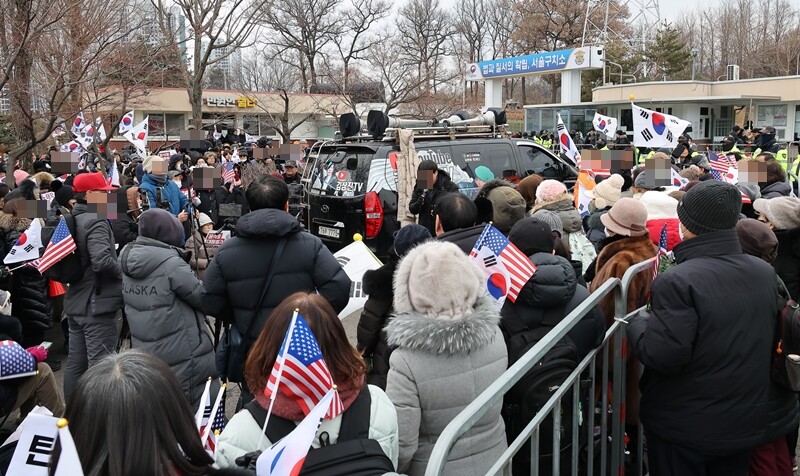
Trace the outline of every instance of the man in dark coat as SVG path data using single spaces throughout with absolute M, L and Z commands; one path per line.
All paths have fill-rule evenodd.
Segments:
M 769 368 L 772 348 L 774 315 L 778 310 L 775 272 L 765 261 L 743 253 L 735 230 L 742 204 L 740 191 L 732 185 L 717 181 L 706 181 L 689 190 L 677 208 L 684 240 L 674 248 L 677 265 L 658 275 L 652 286 L 652 311 L 633 318 L 627 330 L 628 339 L 645 368 L 640 385 L 642 392 L 640 413 L 647 440 L 650 469 L 656 475 L 746 475 L 751 452 L 765 442 L 768 419 Z
M 435 231 L 437 240 L 454 243 L 466 254 L 470 253 L 485 227 L 483 224 L 477 226 L 478 212 L 476 204 L 465 195 L 455 192 L 440 198 L 434 211 L 435 215 Z
M 225 241 L 208 267 L 204 280 L 203 306 L 206 313 L 236 327 L 248 347 L 258 336 L 271 311 L 287 297 L 296 292 L 317 292 L 328 300 L 337 313 L 344 309 L 349 301 L 351 282 L 337 261 L 319 238 L 303 231 L 299 222 L 287 213 L 289 192 L 287 186 L 282 179 L 265 174 L 251 183 L 245 194 L 252 211 L 238 219 L 235 236 Z M 264 290 L 264 284 L 280 240 L 285 240 L 284 248 L 275 267 L 273 278 L 258 310 L 257 306 Z
M 433 212 L 438 200 L 446 193 L 458 191 L 458 186 L 453 182 L 448 174 L 444 170 L 439 170 L 437 164 L 431 160 L 423 160 L 418 167 L 418 173 L 417 182 L 409 204 L 409 211 L 413 214 L 418 216 L 418 223 L 427 228 L 432 236 L 435 232 L 434 225 L 435 227 Z
M 109 221 L 100 213 L 89 211 L 86 195 L 105 193 L 116 189 L 107 184 L 101 172 L 79 174 L 75 179 L 73 187 L 77 201 L 72 211 L 75 218 L 76 230 L 75 242 L 78 248 L 84 273 L 81 280 L 68 286 L 64 307 L 69 320 L 70 338 L 69 356 L 64 379 L 65 397 L 67 401 L 77 381 L 86 370 L 108 354 L 115 352 L 118 338 L 117 313 L 123 306 L 122 289 L 122 279 L 117 259 L 113 234 Z

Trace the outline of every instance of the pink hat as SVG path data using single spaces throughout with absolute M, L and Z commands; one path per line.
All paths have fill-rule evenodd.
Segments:
M 15 169 L 13 173 L 15 181 L 16 184 L 20 184 L 23 181 L 29 177 L 29 174 L 23 170 L 19 169 Z
M 543 180 L 536 190 L 536 204 L 551 202 L 557 201 L 562 195 L 567 193 L 566 185 L 556 180 Z

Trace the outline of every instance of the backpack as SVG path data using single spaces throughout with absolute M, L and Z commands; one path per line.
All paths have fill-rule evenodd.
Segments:
M 796 392 L 800 392 L 800 305 L 791 299 L 784 287 L 780 287 L 781 296 L 779 301 L 782 305 L 778 313 L 776 325 L 770 373 L 771 380 L 782 388 Z
M 395 472 L 394 466 L 377 441 L 369 438 L 371 396 L 367 385 L 365 385 L 352 405 L 343 413 L 339 435 L 336 443 L 330 443 L 325 432 L 321 433 L 319 437 L 322 446 L 318 448 L 311 448 L 299 473 L 300 476 L 374 476 Z M 265 433 L 271 442 L 278 442 L 296 428 L 296 424 L 289 420 L 278 417 L 272 414 Z M 263 427 L 266 417 L 266 411 L 253 400 L 245 406 L 260 427 Z
M 511 389 L 504 397 L 502 412 L 505 422 L 509 444 L 516 438 L 580 363 L 577 347 L 569 336 L 564 336 Z M 566 307 L 547 310 L 541 326 L 533 329 L 526 326 L 517 318 L 501 319 L 501 325 L 507 332 L 508 363 L 509 367 L 525 355 L 525 353 L 545 337 L 565 316 Z M 581 382 L 581 402 L 573 402 L 573 392 L 568 392 L 562 397 L 561 404 L 562 409 L 560 429 L 561 437 L 561 446 L 558 450 L 560 455 L 561 467 L 569 471 L 569 464 L 573 427 L 573 414 L 576 409 L 580 412 L 578 422 L 582 425 L 582 414 L 581 405 L 588 405 L 588 390 Z M 553 418 L 549 415 L 540 425 L 539 455 L 540 471 L 546 474 L 552 471 L 553 445 Z M 512 471 L 515 476 L 530 474 L 531 456 L 529 440 L 514 457 Z M 583 429 L 578 429 L 580 441 L 585 442 L 587 438 Z
M 54 264 L 42 274 L 47 278 L 62 283 L 73 284 L 79 282 L 83 278 L 85 271 L 81 257 L 80 248 L 76 246 L 75 250 Z M 74 215 L 63 207 L 59 207 L 58 209 L 61 216 L 65 221 L 71 236 L 76 240 L 76 223 Z M 45 245 L 45 250 L 50 241 L 55 230 L 61 218 L 56 219 L 51 222 L 46 223 L 42 230 L 42 241 Z

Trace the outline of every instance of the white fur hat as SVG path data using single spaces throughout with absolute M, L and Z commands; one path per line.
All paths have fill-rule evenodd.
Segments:
M 478 299 L 486 294 L 486 277 L 457 246 L 451 243 L 432 241 L 413 248 L 399 264 L 394 277 L 394 308 L 396 313 L 418 313 L 432 318 L 451 319 L 459 319 L 472 312 Z
M 669 196 L 667 192 L 652 191 L 648 191 L 641 195 L 639 202 L 646 208 L 648 215 L 648 220 L 667 219 L 674 219 L 678 218 L 677 209 L 678 201 L 672 197 Z

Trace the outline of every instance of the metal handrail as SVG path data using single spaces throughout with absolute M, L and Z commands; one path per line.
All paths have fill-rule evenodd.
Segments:
M 453 419 L 440 434 L 430 456 L 425 476 L 438 476 L 442 473 L 447 462 L 447 456 L 457 441 L 500 399 L 551 349 L 604 298 L 613 292 L 615 299 L 615 323 L 607 330 L 603 343 L 584 358 L 565 382 L 573 382 L 589 365 L 594 371 L 596 355 L 602 350 L 604 354 L 604 378 L 607 377 L 607 344 L 626 324 L 626 318 L 633 314 L 627 312 L 628 288 L 637 274 L 652 268 L 656 259 L 650 259 L 629 268 L 621 279 L 611 278 L 604 283 L 548 333 L 546 338 L 537 343 Z M 619 416 L 613 421 L 611 440 L 612 444 L 611 459 L 612 468 L 624 467 L 624 431 L 620 417 L 625 397 L 625 369 L 621 344 L 614 347 L 614 389 L 613 414 Z M 490 474 L 508 466 L 508 459 L 513 456 L 532 435 L 539 440 L 539 426 L 571 387 L 564 385 L 557 390 L 512 443 L 490 470 Z M 554 419 L 560 418 L 560 412 L 554 412 Z M 590 432 L 594 415 L 590 413 Z M 573 439 L 577 438 L 578 431 L 574 430 Z M 605 432 L 606 426 L 605 419 L 602 423 Z

